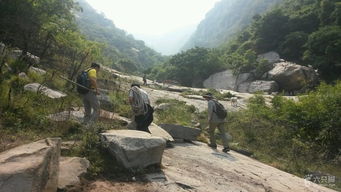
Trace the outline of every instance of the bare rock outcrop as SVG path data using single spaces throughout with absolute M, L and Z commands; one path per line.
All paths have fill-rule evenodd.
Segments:
M 318 79 L 318 75 L 315 71 L 315 70 L 309 67 L 303 66 L 288 62 L 279 62 L 281 63 L 276 63 L 274 68 L 270 71 L 268 72 L 269 76 L 269 79 L 271 79 L 277 82 L 282 90 L 289 91 L 294 91 L 299 90 L 306 87 L 310 87 L 315 85 Z
M 56 192 L 58 183 L 60 148 L 61 138 L 49 138 L 11 149 L 0 154 L 0 192 Z
M 38 83 L 32 83 L 24 86 L 24 90 L 28 91 L 41 93 L 53 99 L 57 99 L 59 98 L 66 97 L 67 95 L 59 91 L 53 90 L 49 88 Z
M 159 126 L 168 132 L 173 138 L 177 139 L 181 139 L 193 141 L 197 140 L 197 137 L 200 135 L 201 131 L 201 130 L 197 128 L 193 128 L 179 125 L 169 124 L 160 124 Z
M 59 173 L 58 188 L 61 189 L 65 189 L 69 187 L 75 186 L 80 184 L 80 176 L 87 172 L 87 168 L 90 166 L 90 162 L 87 159 L 78 157 L 62 157 L 60 160 L 59 170 L 60 169 Z
M 253 93 L 260 91 L 260 92 L 264 92 L 270 94 L 274 92 L 278 92 L 279 91 L 279 87 L 277 83 L 274 81 L 264 81 L 258 80 L 260 81 L 255 81 L 251 83 L 249 87 L 248 92 Z
M 204 87 L 206 88 L 225 89 L 230 90 L 234 90 L 236 82 L 236 78 L 234 75 L 232 70 L 227 70 L 222 72 L 216 73 L 212 75 L 207 79 L 203 82 Z
M 259 55 L 258 56 L 257 60 L 260 61 L 262 59 L 266 60 L 268 63 L 272 64 L 276 63 L 280 61 L 280 57 L 278 53 L 273 51 L 269 51 L 271 52 L 264 53 Z
M 101 139 L 104 146 L 108 148 L 111 154 L 126 168 L 142 168 L 146 167 L 150 165 L 160 165 L 163 153 L 166 145 L 166 141 L 162 138 L 158 137 L 154 137 L 150 134 L 146 132 L 130 130 L 110 130 L 101 134 Z

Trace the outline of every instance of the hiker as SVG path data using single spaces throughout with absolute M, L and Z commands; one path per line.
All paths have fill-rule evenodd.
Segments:
M 144 73 L 143 80 L 143 85 L 147 85 L 146 73 L 145 75 Z
M 90 89 L 87 93 L 83 94 L 81 94 L 83 101 L 85 111 L 83 124 L 87 124 L 90 122 L 95 122 L 97 119 L 99 115 L 100 111 L 100 105 L 97 96 L 99 93 L 97 83 L 97 75 L 100 69 L 100 65 L 96 63 L 92 63 L 90 68 L 86 70 L 89 82 L 89 89 Z
M 224 147 L 222 151 L 226 153 L 226 152 L 230 151 L 228 143 L 228 140 L 226 136 L 226 132 L 224 127 L 225 119 L 227 117 L 223 118 L 218 117 L 217 112 L 217 102 L 219 101 L 216 101 L 211 93 L 208 93 L 203 96 L 208 102 L 208 118 L 209 130 L 210 144 L 209 142 L 208 146 L 214 149 L 218 148 L 217 147 L 215 135 L 215 129 L 218 128 L 221 134 L 221 136 L 223 144 Z
M 153 120 L 153 113 L 154 111 L 150 104 L 150 102 L 147 92 L 142 89 L 141 88 L 139 84 L 135 83 L 133 83 L 132 85 L 131 83 L 131 88 L 129 91 L 129 102 L 131 106 L 134 113 L 134 117 L 136 124 L 136 129 L 142 131 L 144 131 L 150 133 L 148 127 L 151 123 Z

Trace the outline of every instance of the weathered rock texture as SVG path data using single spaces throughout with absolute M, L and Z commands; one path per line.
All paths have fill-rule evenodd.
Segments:
M 61 138 L 49 138 L 42 140 L 36 142 L 20 146 L 4 152 L 0 154 L 0 192 L 56 192 L 58 183 L 60 148 Z
M 148 128 L 152 136 L 159 137 L 160 137 L 166 140 L 167 141 L 174 141 L 173 137 L 166 131 L 154 123 L 151 123 L 151 124 Z M 130 121 L 128 125 L 127 124 L 128 129 L 132 130 L 136 130 L 136 125 L 135 121 Z
M 270 71 L 267 73 L 269 74 L 269 78 L 275 81 L 279 84 L 280 88 L 287 91 L 292 91 L 299 90 L 305 87 L 309 87 L 314 85 L 316 83 L 318 76 L 314 69 L 304 66 L 298 65 L 293 63 L 285 62 L 279 62 L 281 63 L 276 63 L 274 68 Z
M 227 71 L 220 72 L 212 75 L 207 79 L 203 82 L 204 87 L 206 88 L 225 89 L 230 90 L 234 90 L 236 81 L 236 77 L 233 75 L 233 71 L 231 70 L 225 70 Z
M 167 124 L 160 124 L 159 126 L 168 132 L 173 138 L 178 139 L 182 139 L 194 141 L 198 139 L 196 138 L 200 135 L 201 131 L 200 129 L 196 128 L 192 128 L 184 126 L 179 125 Z
M 62 157 L 60 160 L 59 170 L 60 168 L 59 175 L 58 188 L 61 189 L 65 189 L 68 187 L 75 186 L 79 184 L 80 184 L 80 176 L 85 173 L 87 172 L 87 168 L 90 166 L 90 162 L 86 159 L 85 158 L 73 157 Z
M 61 98 L 66 96 L 67 95 L 63 93 L 58 91 L 53 90 L 38 83 L 32 83 L 24 86 L 24 90 L 34 92 L 39 92 L 53 99 Z
M 166 145 L 166 141 L 162 138 L 158 137 L 153 137 L 148 133 L 140 131 L 128 130 L 111 130 L 104 133 L 102 133 L 101 136 L 102 143 L 106 146 L 114 157 L 126 168 L 143 168 L 155 164 L 160 165 L 163 153 Z
M 280 61 L 280 57 L 278 53 L 273 51 L 270 52 L 269 52 L 262 54 L 258 55 L 257 61 L 258 59 L 258 61 L 262 59 L 263 59 L 267 61 L 271 64 L 275 63 Z
M 274 81 L 262 81 L 258 80 L 260 81 L 255 81 L 251 83 L 249 87 L 248 92 L 252 93 L 260 91 L 260 92 L 264 92 L 270 94 L 274 92 L 278 92 L 279 91 L 279 87 L 277 83 Z

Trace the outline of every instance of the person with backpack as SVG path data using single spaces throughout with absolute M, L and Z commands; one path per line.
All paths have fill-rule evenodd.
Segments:
M 100 111 L 100 106 L 99 101 L 97 97 L 99 94 L 97 83 L 97 76 L 100 69 L 100 65 L 96 63 L 92 63 L 90 68 L 81 72 L 81 73 L 77 78 L 77 90 L 80 94 L 82 98 L 84 106 L 85 113 L 83 122 L 84 124 L 88 124 L 90 122 L 95 122 L 97 119 L 99 115 Z
M 134 114 L 134 118 L 136 125 L 136 129 L 142 131 L 144 131 L 150 133 L 148 126 L 152 123 L 153 119 L 153 113 L 154 111 L 150 104 L 150 101 L 147 92 L 142 89 L 141 88 L 139 84 L 135 83 L 133 83 L 132 85 L 131 83 L 131 88 L 129 91 L 129 102 L 131 106 L 132 110 Z
M 229 144 L 228 146 L 228 141 L 225 130 L 224 125 L 227 113 L 226 110 L 223 105 L 216 100 L 214 98 L 212 94 L 208 93 L 203 96 L 208 102 L 208 117 L 209 131 L 210 143 L 207 145 L 215 150 L 217 147 L 215 135 L 215 129 L 218 128 L 221 134 L 222 141 L 224 147 L 222 151 L 226 153 L 226 152 L 230 151 Z

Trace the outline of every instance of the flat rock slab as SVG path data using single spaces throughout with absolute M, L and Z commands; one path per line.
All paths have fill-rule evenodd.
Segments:
M 166 131 L 154 123 L 151 123 L 151 124 L 148 128 L 152 136 L 164 138 L 167 141 L 174 141 L 173 137 Z M 136 130 L 136 125 L 135 121 L 130 121 L 127 127 L 128 127 L 128 129 L 132 130 Z
M 60 160 L 59 170 L 60 169 L 59 173 L 58 188 L 61 189 L 65 189 L 69 187 L 75 186 L 80 184 L 80 176 L 85 173 L 87 172 L 87 168 L 90 166 L 90 162 L 87 159 L 78 157 L 62 157 Z
M 204 192 L 212 192 L 243 191 L 252 192 L 265 191 L 288 192 L 300 191 L 309 192 L 330 192 L 335 191 L 313 183 L 260 162 L 256 160 L 232 151 L 226 154 L 221 152 L 222 147 L 218 145 L 218 150 L 214 150 L 210 148 L 204 143 L 198 142 L 194 142 L 194 144 L 186 143 L 175 143 L 173 148 L 167 149 L 164 154 L 162 162 L 164 167 L 163 173 L 168 180 L 162 184 L 158 181 L 158 190 L 163 191 L 172 191 L 167 189 L 168 183 L 176 183 L 180 187 L 189 191 Z
M 143 168 L 155 164 L 160 165 L 161 163 L 162 155 L 166 146 L 166 142 L 163 138 L 151 136 L 149 133 L 140 131 L 130 130 L 110 130 L 105 133 L 101 133 L 101 139 L 104 146 L 108 148 L 112 155 L 126 168 Z
M 192 128 L 184 126 L 171 124 L 160 124 L 159 126 L 170 134 L 173 138 L 178 139 L 182 139 L 194 141 L 198 139 L 196 138 L 200 135 L 201 131 L 200 129 L 196 128 Z
M 66 97 L 67 95 L 61 92 L 53 90 L 38 83 L 32 83 L 24 86 L 24 90 L 34 92 L 39 92 L 53 99 L 62 98 L 62 97 Z
M 11 149 L 0 154 L 0 192 L 54 192 L 57 190 L 59 166 L 60 148 L 61 138 L 50 138 L 42 140 L 36 142 L 24 145 Z

